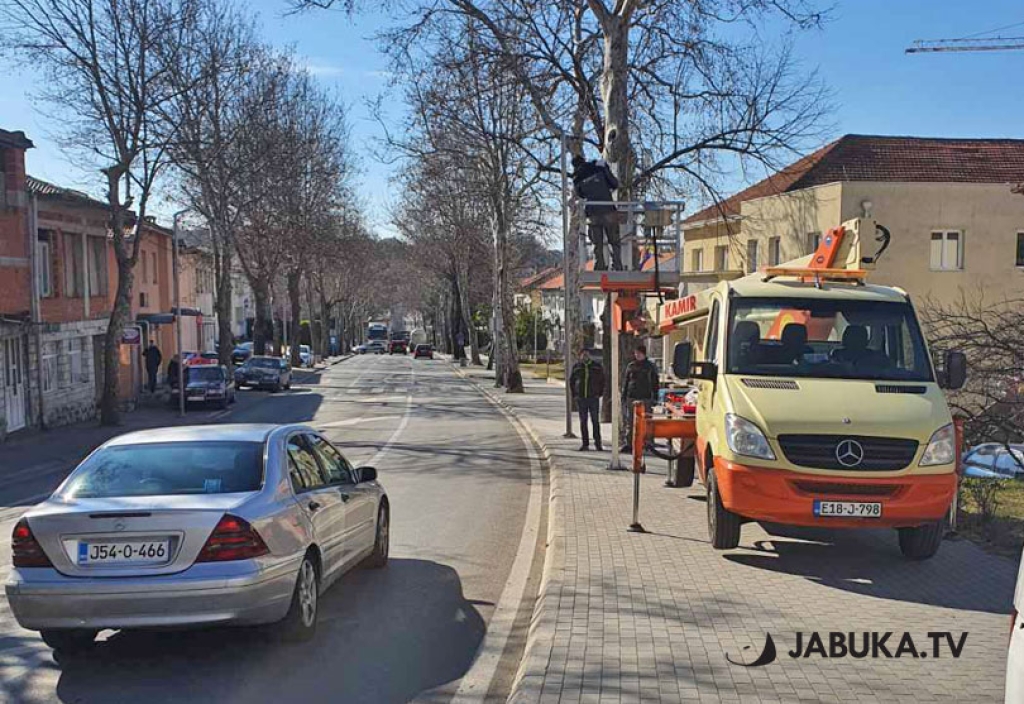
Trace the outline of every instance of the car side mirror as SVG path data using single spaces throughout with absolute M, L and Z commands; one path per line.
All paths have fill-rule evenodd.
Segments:
M 967 362 L 966 355 L 959 351 L 951 350 L 946 352 L 944 359 L 944 368 L 940 376 L 941 386 L 946 389 L 953 390 L 959 390 L 964 386 L 967 376 Z
M 692 357 L 692 343 L 688 341 L 676 343 L 673 352 L 672 372 L 678 379 L 684 379 L 690 376 Z
M 689 377 L 696 380 L 714 381 L 717 379 L 718 371 L 717 363 L 712 362 L 694 362 L 691 366 Z
M 360 483 L 376 481 L 378 477 L 378 473 L 375 467 L 369 466 L 364 466 L 356 469 L 357 478 L 357 482 Z

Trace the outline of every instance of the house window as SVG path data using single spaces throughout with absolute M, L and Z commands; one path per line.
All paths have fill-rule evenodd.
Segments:
M 775 236 L 777 237 L 771 237 L 768 242 L 768 266 L 776 266 L 780 264 L 781 258 L 781 237 Z
M 930 258 L 930 269 L 935 270 L 961 270 L 963 266 L 963 236 L 961 232 L 955 231 L 933 231 L 931 235 Z
M 83 353 L 86 348 L 86 338 L 75 338 L 68 341 L 68 350 L 70 377 L 70 382 L 72 385 L 84 383 L 88 381 L 88 376 L 87 369 L 84 363 L 84 357 Z
M 697 272 L 703 271 L 703 248 L 697 248 L 692 251 L 691 257 L 692 271 Z
M 746 272 L 751 273 L 756 272 L 758 268 L 758 251 L 759 241 L 752 239 L 747 241 L 747 251 Z
M 43 344 L 42 352 L 42 391 L 47 392 L 58 389 L 59 380 L 58 376 L 59 366 L 59 342 L 48 342 Z
M 720 245 L 715 247 L 715 271 L 724 271 L 728 269 L 728 245 Z
M 40 239 L 37 243 L 36 247 L 37 269 L 37 283 L 39 295 L 43 297 L 49 297 L 53 295 L 52 284 L 52 265 L 50 243 L 49 239 Z
M 80 235 L 64 234 L 64 255 L 65 293 L 66 297 L 79 297 L 83 295 L 84 291 L 82 245 Z
M 1017 232 L 1016 253 L 1016 267 L 1024 267 L 1024 232 Z
M 89 290 L 91 296 L 107 296 L 107 263 L 106 240 L 100 237 L 88 237 L 89 263 Z
M 144 283 L 148 282 L 149 278 L 148 263 L 148 258 L 145 253 L 142 253 L 142 282 Z
M 140 291 L 139 296 L 139 304 L 142 309 L 148 307 L 148 298 L 145 291 Z
M 807 248 L 809 254 L 813 254 L 819 247 L 821 240 L 821 233 L 813 232 L 807 234 Z
M 157 268 L 157 256 L 155 252 L 151 254 L 152 262 L 152 268 L 151 266 L 152 274 L 152 283 L 158 283 Z

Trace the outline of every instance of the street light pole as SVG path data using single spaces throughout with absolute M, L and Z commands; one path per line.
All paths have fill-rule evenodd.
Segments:
M 179 234 L 180 218 L 191 210 L 185 209 L 177 212 L 173 215 L 172 258 L 174 295 L 176 312 L 175 316 L 176 328 L 176 353 L 178 360 L 178 383 L 177 387 L 179 399 L 179 415 L 185 417 L 184 361 L 182 355 L 182 316 L 179 257 Z
M 565 322 L 565 333 L 563 353 L 563 362 L 565 383 L 565 438 L 575 438 L 572 428 L 572 401 L 570 384 L 568 382 L 568 373 L 571 356 L 571 345 L 569 325 L 569 308 L 571 300 L 575 300 L 575 296 L 570 294 L 569 288 L 570 274 L 570 266 L 576 266 L 575 262 L 569 262 L 569 208 L 567 155 L 568 149 L 566 133 L 564 127 L 560 132 L 561 207 L 562 211 L 563 257 L 563 315 Z

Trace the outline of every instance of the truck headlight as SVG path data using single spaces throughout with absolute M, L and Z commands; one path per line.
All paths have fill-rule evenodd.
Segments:
M 955 434 L 954 425 L 951 423 L 935 431 L 931 437 L 919 463 L 920 466 L 932 466 L 949 464 L 955 462 Z
M 732 414 L 725 414 L 726 439 L 729 449 L 735 454 L 769 460 L 775 460 L 776 458 L 765 435 L 757 425 L 739 416 Z

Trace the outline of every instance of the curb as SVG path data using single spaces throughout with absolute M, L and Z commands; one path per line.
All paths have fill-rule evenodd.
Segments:
M 540 701 L 545 675 L 553 647 L 559 599 L 564 582 L 565 560 L 565 534 L 563 510 L 563 476 L 561 468 L 552 451 L 529 422 L 512 406 L 504 402 L 500 395 L 484 387 L 458 367 L 454 367 L 457 374 L 472 384 L 483 394 L 498 404 L 519 422 L 539 449 L 543 461 L 547 463 L 549 474 L 549 496 L 547 540 L 541 580 L 528 632 L 522 660 L 514 680 L 508 702 L 524 704 Z
M 334 366 L 351 358 L 356 355 L 350 353 L 349 354 L 343 355 L 336 360 L 329 362 L 329 366 Z

